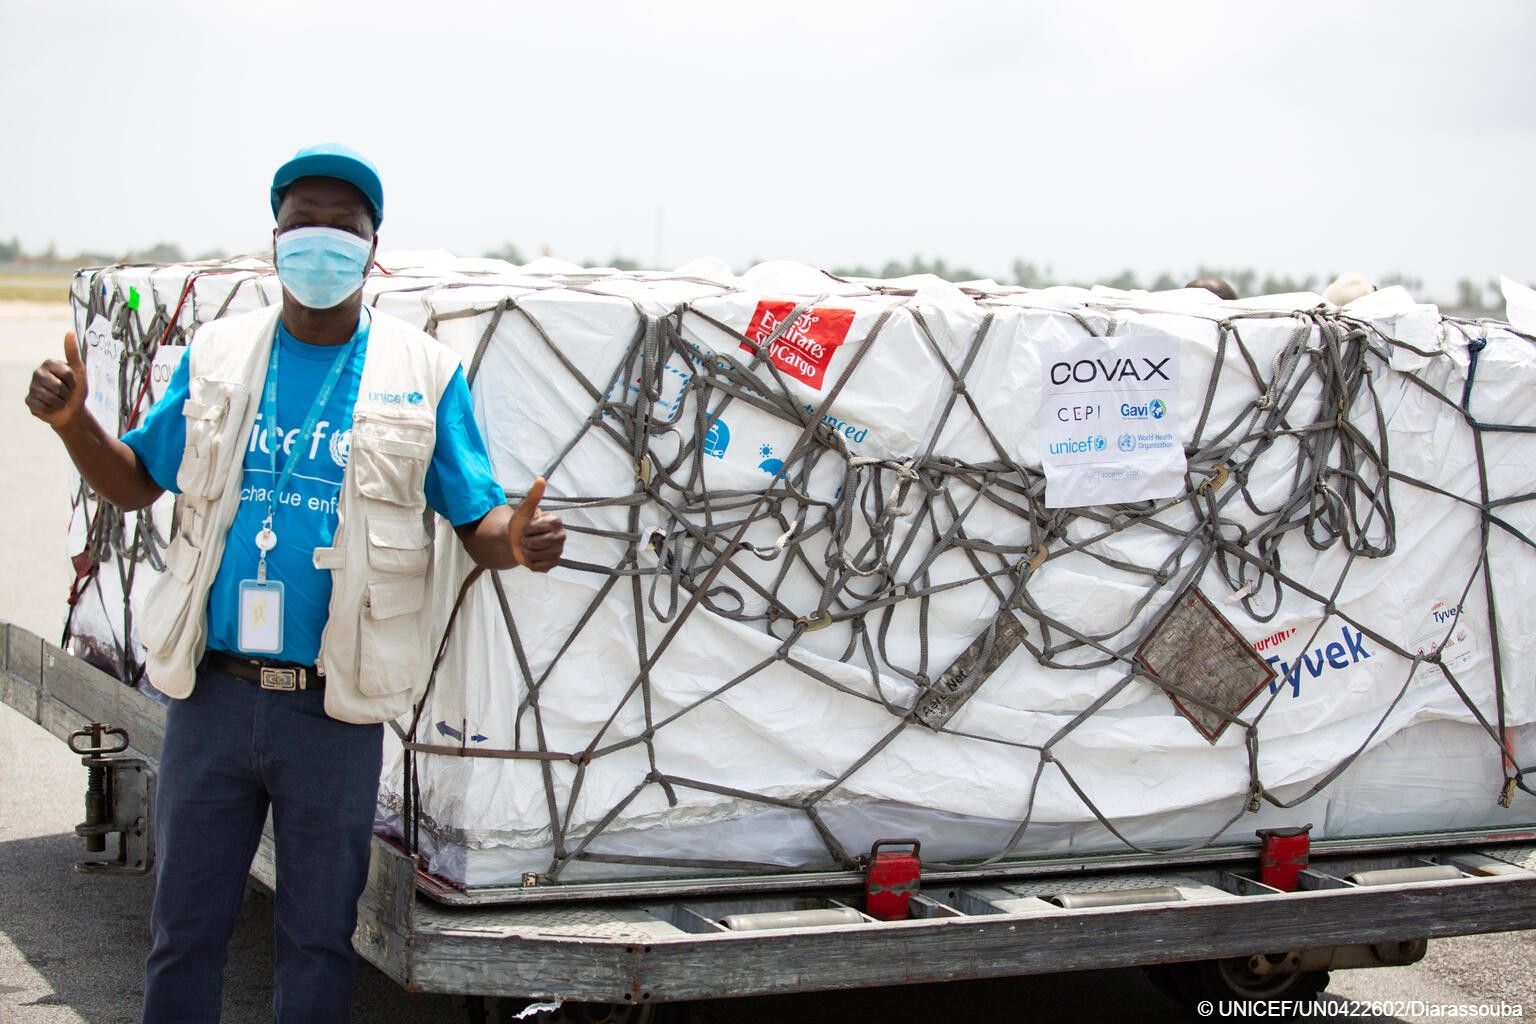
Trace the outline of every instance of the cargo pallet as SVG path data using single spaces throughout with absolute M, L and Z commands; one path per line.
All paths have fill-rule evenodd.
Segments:
M 1428 938 L 1536 927 L 1536 831 L 1521 828 L 1314 841 L 1294 891 L 1283 892 L 1260 881 L 1258 845 L 1212 847 L 1185 855 L 1096 855 L 1011 861 L 969 871 L 925 871 L 906 920 L 880 921 L 865 913 L 865 873 L 849 871 L 567 884 L 458 890 L 420 871 L 416 859 L 387 838 L 376 837 L 354 942 L 363 957 L 408 990 L 464 995 L 474 1020 L 499 1011 L 495 1000 L 553 999 L 610 1006 L 610 1019 L 649 1020 L 668 1003 L 792 992 L 963 980 L 1142 965 L 1174 999 L 1299 999 L 1320 992 L 1328 970 L 1406 964 L 1423 958 Z M 164 710 L 156 701 L 18 626 L 0 623 L 0 700 L 83 753 L 116 736 L 120 741 L 100 758 L 106 776 L 104 822 L 91 830 L 116 858 L 85 865 L 86 870 L 142 872 L 152 859 L 153 776 L 163 733 Z M 271 831 L 264 836 L 250 872 L 268 890 L 276 884 Z M 760 913 L 789 915 L 772 921 L 739 919 Z

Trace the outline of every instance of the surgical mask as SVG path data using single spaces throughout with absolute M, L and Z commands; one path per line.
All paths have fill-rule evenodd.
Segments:
M 371 243 L 345 230 L 325 227 L 303 227 L 285 231 L 277 236 L 275 246 L 277 274 L 282 284 L 295 300 L 307 308 L 320 310 L 334 308 L 361 288 L 371 252 Z

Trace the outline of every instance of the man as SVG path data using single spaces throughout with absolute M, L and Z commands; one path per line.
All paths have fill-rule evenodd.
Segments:
M 1231 284 L 1222 278 L 1214 276 L 1200 276 L 1188 282 L 1184 287 L 1188 289 L 1202 288 L 1210 292 L 1220 299 L 1231 302 L 1239 297 Z
M 548 571 L 560 558 L 565 536 L 559 519 L 538 509 L 542 479 L 515 511 L 494 478 L 458 359 L 424 333 L 362 305 L 362 281 L 374 255 L 384 206 L 382 185 L 374 165 L 343 146 L 323 145 L 302 150 L 275 173 L 271 194 L 281 307 L 215 321 L 199 329 L 161 399 L 137 429 L 115 439 L 86 411 L 86 374 L 73 333 L 64 336 L 65 361 L 48 360 L 34 374 L 26 404 L 56 431 L 82 475 L 102 498 L 129 510 L 147 507 L 166 489 L 177 493 L 177 535 L 165 552 L 167 567 L 138 612 L 151 682 L 170 696 L 157 793 L 157 881 L 142 1019 L 148 1024 L 218 1021 L 227 947 L 268 807 L 272 810 L 277 860 L 275 1017 L 282 1024 L 346 1021 L 356 959 L 350 940 L 366 875 L 381 756 L 382 722 L 403 714 L 420 694 L 430 669 L 431 509 L 449 520 L 473 561 L 488 568 Z

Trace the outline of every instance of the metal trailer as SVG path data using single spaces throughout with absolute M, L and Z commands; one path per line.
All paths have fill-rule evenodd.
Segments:
M 424 874 L 403 848 L 377 836 L 354 941 L 363 957 L 408 990 L 464 995 L 472 1020 L 496 1020 L 515 1000 L 557 998 L 579 1004 L 605 1004 L 604 1019 L 641 1021 L 667 1015 L 669 1003 L 777 993 L 986 978 L 1142 965 L 1174 1000 L 1306 999 L 1323 990 L 1328 970 L 1406 964 L 1423 958 L 1428 938 L 1536 927 L 1536 829 L 1316 841 L 1292 892 L 1259 882 L 1257 846 L 1219 847 L 1179 856 L 1106 855 L 1017 861 L 968 872 L 925 872 L 906 921 L 882 921 L 865 914 L 865 874 L 858 872 L 662 880 L 457 891 Z M 0 699 L 81 752 L 91 769 L 88 816 L 97 822 L 78 829 L 98 859 L 81 870 L 143 872 L 152 859 L 153 776 L 163 729 L 163 708 L 152 699 L 21 628 L 0 623 Z M 264 836 L 250 874 L 269 890 L 275 881 L 271 834 Z

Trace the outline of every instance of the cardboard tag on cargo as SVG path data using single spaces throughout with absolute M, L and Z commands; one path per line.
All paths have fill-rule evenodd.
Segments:
M 1200 590 L 1192 585 L 1173 600 L 1148 632 L 1136 652 L 1136 661 L 1154 679 L 1163 685 L 1177 711 L 1182 715 L 1213 745 L 1235 717 L 1276 677 L 1275 668 L 1261 657 Z
M 154 402 L 158 402 L 163 398 L 172 375 L 187 352 L 186 346 L 159 346 L 156 351 L 151 368 L 151 395 Z
M 111 322 L 98 313 L 87 326 L 82 346 L 81 358 L 85 361 L 88 392 L 85 404 L 98 422 L 108 430 L 115 433 L 120 426 L 122 346 L 112 335 Z
M 1183 491 L 1186 460 L 1182 445 L 1178 411 L 1179 339 L 1162 334 L 1044 340 L 1039 346 L 1045 374 L 1038 424 L 1046 483 L 1046 507 L 1058 508 L 1140 501 L 1175 496 Z

